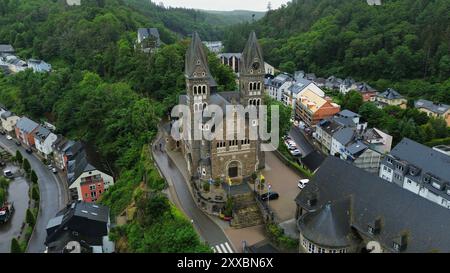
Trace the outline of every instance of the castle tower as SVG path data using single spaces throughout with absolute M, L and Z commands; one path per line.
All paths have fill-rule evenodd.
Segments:
M 264 87 L 264 77 L 265 73 L 263 56 L 261 48 L 257 40 L 255 32 L 252 32 L 247 42 L 240 61 L 240 75 L 239 84 L 241 103 L 244 107 L 248 105 L 258 105 L 262 104 L 263 91 Z

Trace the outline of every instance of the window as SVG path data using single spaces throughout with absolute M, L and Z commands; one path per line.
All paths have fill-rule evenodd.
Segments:
M 96 198 L 97 194 L 94 190 L 92 193 L 91 191 L 91 198 Z
M 389 158 L 388 156 L 387 161 L 392 164 L 393 162 L 392 158 Z
M 393 246 L 394 250 L 399 251 L 401 250 L 399 249 L 401 249 L 399 244 L 395 242 L 393 242 Z
M 368 232 L 373 235 L 374 235 L 375 231 L 373 227 L 369 225 L 368 228 Z
M 89 187 L 90 191 L 95 191 L 96 187 L 95 185 L 90 185 Z

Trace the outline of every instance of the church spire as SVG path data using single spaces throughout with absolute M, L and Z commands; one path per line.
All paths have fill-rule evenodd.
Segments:
M 211 76 L 208 64 L 207 55 L 205 52 L 203 44 L 197 32 L 193 32 L 191 43 L 187 51 L 185 62 L 185 73 L 187 78 L 206 78 Z
M 255 31 L 252 31 L 242 54 L 241 73 L 248 74 L 259 73 L 259 69 L 264 69 L 264 62 L 263 57 L 262 50 L 257 39 Z

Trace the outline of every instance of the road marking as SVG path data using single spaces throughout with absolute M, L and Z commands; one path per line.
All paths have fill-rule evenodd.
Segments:
M 224 242 L 226 243 L 219 244 L 212 247 L 211 248 L 214 252 L 215 253 L 234 253 L 232 249 L 228 243 L 229 242 Z

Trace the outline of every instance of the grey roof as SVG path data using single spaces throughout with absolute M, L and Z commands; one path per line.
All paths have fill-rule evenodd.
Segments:
M 16 125 L 17 128 L 21 131 L 26 133 L 30 133 L 34 130 L 39 126 L 39 124 L 26 117 L 21 117 L 23 118 L 19 119 Z
M 280 74 L 275 77 L 275 78 L 271 80 L 269 84 L 274 87 L 278 88 L 288 81 L 292 81 L 292 79 L 289 75 L 285 74 Z
M 364 83 L 358 83 L 358 85 L 357 90 L 362 93 L 371 92 L 376 92 L 377 90 L 373 88 L 369 85 L 367 83 L 363 82 Z
M 430 173 L 442 179 L 444 179 L 450 182 L 450 157 L 429 147 L 425 146 L 407 138 L 403 138 L 402 141 L 393 148 L 390 154 L 396 158 L 407 162 L 417 167 L 422 169 L 422 173 Z
M 342 84 L 346 87 L 349 87 L 355 83 L 355 81 L 351 78 L 345 78 L 347 79 L 343 80 Z
M 14 113 L 13 113 L 9 111 L 6 111 L 1 114 L 1 118 L 6 119 L 12 116 L 14 116 Z
M 354 129 L 349 127 L 346 127 L 339 130 L 333 134 L 333 138 L 337 140 L 340 143 L 345 146 L 351 142 L 354 138 L 355 134 L 355 130 Z
M 304 90 L 308 85 L 312 83 L 312 81 L 305 79 L 298 79 L 295 84 L 291 85 L 288 89 L 290 91 L 294 94 L 297 94 Z
M 139 28 L 138 30 L 138 34 L 141 38 L 142 39 L 146 39 L 150 37 L 151 36 L 155 38 L 157 42 L 157 46 L 160 46 L 161 43 L 160 36 L 159 32 L 157 28 Z
M 252 65 L 257 59 L 262 68 L 260 69 L 264 70 L 264 62 L 262 50 L 259 44 L 258 40 L 254 31 L 252 31 L 249 37 L 242 54 L 242 58 L 240 59 L 239 72 L 245 74 L 249 74 L 251 68 L 252 70 Z
M 346 147 L 346 150 L 352 155 L 357 156 L 368 148 L 369 147 L 360 141 L 357 141 L 353 143 Z
M 307 167 L 307 168 L 313 172 L 317 170 L 321 165 L 325 159 L 325 156 L 320 152 L 316 150 L 314 150 L 307 155 L 305 157 L 301 158 L 301 163 Z
M 7 44 L 0 44 L 0 53 L 14 53 L 15 51 L 13 47 L 11 46 L 13 45 Z
M 346 199 L 345 199 L 327 203 L 317 210 L 303 215 L 298 222 L 298 228 L 304 237 L 318 245 L 339 248 L 347 247 L 351 244 L 350 237 L 351 239 L 350 212 L 350 200 Z
M 421 107 L 437 114 L 443 114 L 447 112 L 450 108 L 450 106 L 449 105 L 441 104 L 436 104 L 430 101 L 422 99 L 419 99 L 419 100 L 415 102 L 415 107 L 420 109 Z
M 77 202 L 74 211 L 74 215 L 77 216 L 90 219 L 91 220 L 103 222 L 107 223 L 108 222 L 109 214 L 109 208 L 105 206 L 92 203 L 84 202 Z
M 360 115 L 349 110 L 345 109 L 346 110 L 343 110 L 336 115 L 344 117 L 349 118 L 353 118 L 360 117 Z
M 333 118 L 334 119 L 326 119 L 319 122 L 318 126 L 320 127 L 326 132 L 330 135 L 332 135 L 337 131 L 341 129 L 344 125 L 338 122 Z
M 296 197 L 297 204 L 309 211 L 317 210 L 327 203 L 351 198 L 351 225 L 359 233 L 381 243 L 383 247 L 392 251 L 393 240 L 404 233 L 408 234 L 406 252 L 430 252 L 434 251 L 445 252 L 450 252 L 450 237 L 448 231 L 450 224 L 450 211 L 428 200 L 384 180 L 370 173 L 356 167 L 347 162 L 330 156 L 325 161 L 306 188 Z M 381 219 L 382 226 L 378 235 L 371 235 L 367 234 L 368 226 L 377 219 Z M 313 195 L 317 196 L 317 203 L 311 206 L 307 202 Z
M 377 96 L 388 99 L 402 99 L 403 97 L 395 90 L 391 88 L 388 88 L 387 90 Z
M 228 58 L 228 59 L 232 57 L 237 57 L 235 58 L 240 59 L 242 57 L 242 53 L 222 53 L 218 54 L 219 59 L 221 57 Z
M 35 134 L 34 134 L 37 139 L 39 139 L 39 141 L 43 142 L 50 134 L 51 133 L 49 129 L 48 129 L 43 126 L 39 126 L 37 132 L 36 130 Z

